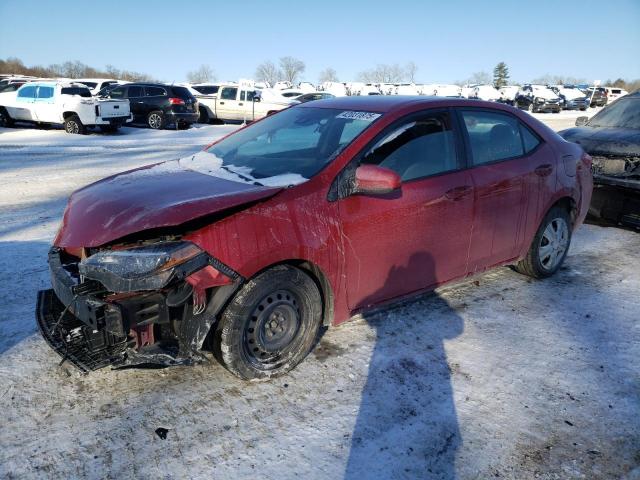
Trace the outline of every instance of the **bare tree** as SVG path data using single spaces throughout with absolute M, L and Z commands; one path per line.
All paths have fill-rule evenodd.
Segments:
M 468 83 L 475 84 L 488 84 L 492 83 L 492 81 L 491 77 L 488 73 L 484 71 L 479 71 L 481 72 L 474 72 L 470 78 L 468 82 Z
M 402 81 L 405 75 L 405 73 L 401 67 L 397 64 L 390 65 L 388 64 L 378 64 L 375 68 L 361 72 L 357 75 L 359 80 L 366 83 L 396 83 Z
M 283 79 L 292 83 L 292 84 L 296 84 L 300 75 L 304 72 L 306 67 L 304 62 L 291 56 L 288 56 L 280 58 L 280 66 L 282 74 Z
M 338 77 L 336 72 L 333 68 L 329 67 L 328 67 L 322 71 L 321 72 L 319 76 L 319 81 L 320 83 L 329 82 L 339 82 Z
M 196 70 L 187 72 L 187 78 L 190 83 L 201 83 L 208 82 L 216 80 L 216 76 L 213 70 L 210 66 L 206 65 L 202 65 Z
M 270 61 L 265 61 L 256 68 L 255 76 L 257 81 L 262 82 L 267 82 L 272 85 L 280 79 L 282 75 L 275 65 Z
M 414 83 L 415 83 L 415 78 L 418 68 L 416 64 L 412 61 L 409 61 L 406 66 L 405 68 L 406 78 L 409 82 Z

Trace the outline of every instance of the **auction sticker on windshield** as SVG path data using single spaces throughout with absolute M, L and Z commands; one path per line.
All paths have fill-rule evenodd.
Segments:
M 355 111 L 345 111 L 341 113 L 335 118 L 342 119 L 351 119 L 358 120 L 373 121 L 380 117 L 381 114 L 369 112 Z

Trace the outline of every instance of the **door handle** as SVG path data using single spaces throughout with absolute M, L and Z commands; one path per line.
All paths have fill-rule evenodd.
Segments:
M 224 102 L 219 102 L 220 105 L 224 105 Z
M 237 105 L 242 106 L 243 106 L 243 103 L 241 102 Z
M 539 166 L 534 170 L 536 174 L 537 175 L 543 177 L 549 176 L 552 172 L 554 167 L 550 164 L 544 164 Z
M 472 191 L 472 187 L 467 185 L 463 186 L 455 187 L 445 192 L 445 197 L 451 200 L 457 201 L 461 199 L 467 195 Z

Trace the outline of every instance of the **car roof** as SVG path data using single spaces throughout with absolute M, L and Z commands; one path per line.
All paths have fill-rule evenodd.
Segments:
M 396 111 L 408 106 L 416 106 L 425 108 L 434 107 L 458 106 L 475 107 L 484 107 L 495 108 L 498 104 L 491 102 L 473 99 L 427 96 L 382 95 L 367 95 L 365 96 L 355 96 L 337 97 L 319 100 L 312 102 L 301 104 L 295 108 L 330 108 L 350 110 L 358 110 L 385 113 Z

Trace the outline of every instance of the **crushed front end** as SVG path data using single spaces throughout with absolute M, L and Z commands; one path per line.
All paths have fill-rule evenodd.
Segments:
M 242 280 L 238 274 L 192 243 L 173 239 L 98 249 L 66 249 L 55 247 L 50 250 L 48 260 L 53 289 L 39 291 L 36 315 L 39 327 L 44 338 L 61 357 L 85 372 L 109 366 L 120 367 L 154 364 L 161 365 L 191 364 L 203 358 L 200 352 L 206 337 L 220 310 L 237 289 Z
M 640 228 L 640 156 L 627 156 L 596 154 L 591 155 L 593 160 L 592 167 L 594 182 L 594 190 L 590 209 L 590 213 L 596 217 L 634 227 Z

